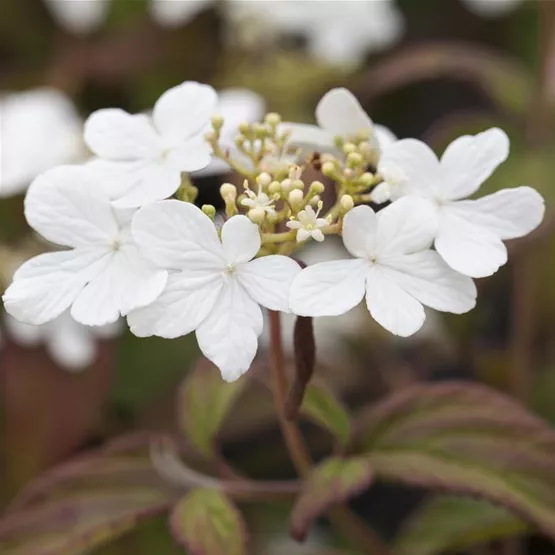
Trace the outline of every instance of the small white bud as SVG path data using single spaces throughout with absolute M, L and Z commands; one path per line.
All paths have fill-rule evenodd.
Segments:
M 294 208 L 300 207 L 304 199 L 304 195 L 302 191 L 298 189 L 295 189 L 290 192 L 288 196 L 288 200 L 291 206 Z
M 240 132 L 242 135 L 246 135 L 250 134 L 251 130 L 249 123 L 244 121 L 240 123 L 238 128 Z
M 364 162 L 363 156 L 360 153 L 356 152 L 352 152 L 348 154 L 347 158 L 347 162 L 350 167 L 354 167 L 361 166 Z
M 322 166 L 322 173 L 328 177 L 332 177 L 336 172 L 336 165 L 334 162 L 328 161 L 330 162 L 325 162 Z
M 343 152 L 346 154 L 348 154 L 356 152 L 357 148 L 356 145 L 350 142 L 349 143 L 345 143 L 343 146 Z
M 279 125 L 281 122 L 281 116 L 277 113 L 271 112 L 273 113 L 268 113 L 265 117 L 265 122 L 269 125 L 273 127 Z
M 204 137 L 205 137 L 206 141 L 210 143 L 214 142 L 216 139 L 216 134 L 215 132 L 211 130 L 206 133 Z
M 252 222 L 259 225 L 263 223 L 264 219 L 265 219 L 266 213 L 264 209 L 260 207 L 257 207 L 250 210 L 249 211 L 247 215 Z
M 360 178 L 361 184 L 367 187 L 369 187 L 373 184 L 374 180 L 374 176 L 373 174 L 369 172 L 365 172 Z
M 267 187 L 272 182 L 272 178 L 271 175 L 266 172 L 261 172 L 256 179 L 257 184 L 261 186 L 262 187 Z
M 381 182 L 378 186 L 374 188 L 370 195 L 371 201 L 381 205 L 391 199 L 391 188 L 390 184 L 386 182 Z
M 310 188 L 310 192 L 317 195 L 321 194 L 324 192 L 325 188 L 324 184 L 319 181 L 315 181 L 311 183 Z
M 237 188 L 230 183 L 224 183 L 220 188 L 220 193 L 224 201 L 233 202 L 236 200 L 237 194 Z
M 220 115 L 215 115 L 211 117 L 211 122 L 213 127 L 218 130 L 223 126 L 224 122 L 224 118 Z
M 268 192 L 273 195 L 278 195 L 282 192 L 282 187 L 281 183 L 277 181 L 273 181 L 269 186 L 268 188 Z
M 214 206 L 212 205 L 203 205 L 201 209 L 202 209 L 203 213 L 205 214 L 213 220 L 216 214 L 216 210 Z
M 347 212 L 353 208 L 354 206 L 354 201 L 352 196 L 348 195 L 343 195 L 340 200 L 340 205 L 343 212 Z
M 310 199 L 310 205 L 313 206 L 319 206 L 319 204 L 321 201 L 321 199 L 319 195 L 316 195 Z
M 281 188 L 283 192 L 283 193 L 287 194 L 292 188 L 293 187 L 292 180 L 287 178 L 288 179 L 284 179 L 281 183 Z

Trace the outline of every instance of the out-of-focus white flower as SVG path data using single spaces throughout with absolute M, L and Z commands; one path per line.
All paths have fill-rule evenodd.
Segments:
M 476 300 L 476 289 L 472 280 L 453 271 L 437 253 L 429 249 L 437 230 L 434 210 L 426 200 L 411 197 L 397 201 L 377 214 L 368 206 L 359 206 L 346 214 L 343 226 L 343 240 L 346 248 L 356 259 L 321 263 L 304 269 L 293 281 L 290 303 L 293 313 L 304 316 L 331 316 L 345 313 L 360 303 L 365 295 L 369 312 L 376 321 L 391 333 L 404 337 L 410 336 L 420 329 L 425 319 L 424 305 L 438 310 L 460 314 L 474 308 Z
M 522 0 L 463 0 L 469 10 L 478 15 L 484 17 L 496 17 L 508 14 L 524 1 Z
M 8 334 L 15 342 L 24 347 L 37 347 L 43 344 L 51 358 L 61 367 L 71 372 L 78 372 L 89 366 L 95 361 L 97 354 L 98 340 L 114 338 L 120 334 L 122 329 L 121 321 L 99 327 L 89 327 L 76 322 L 71 316 L 69 311 L 66 311 L 48 323 L 37 326 L 21 323 L 7 313 L 4 320 Z
M 38 255 L 25 263 L 15 273 L 12 282 L 3 297 L 6 311 L 21 322 L 38 325 L 54 320 L 70 307 L 72 317 L 84 325 L 99 326 L 113 322 L 133 309 L 150 303 L 163 291 L 167 278 L 167 272 L 156 268 L 143 257 L 133 240 L 130 230 L 130 222 L 134 210 L 115 210 L 84 167 L 62 166 L 40 175 L 30 187 L 25 202 L 25 215 L 30 226 L 47 240 L 70 249 Z
M 104 109 L 91 114 L 85 125 L 85 141 L 98 158 L 88 166 L 99 174 L 99 180 L 104 182 L 107 193 L 112 197 L 114 206 L 120 208 L 138 207 L 171 196 L 181 186 L 181 172 L 192 172 L 206 167 L 210 163 L 211 149 L 204 137 L 217 102 L 217 95 L 212 87 L 194 82 L 186 82 L 165 92 L 156 103 L 151 117 L 142 114 L 132 115 L 120 109 Z
M 343 66 L 360 64 L 369 52 L 384 49 L 394 44 L 402 35 L 404 24 L 402 17 L 392 0 L 358 0 L 354 1 L 336 0 L 228 0 L 226 8 L 231 21 L 239 25 L 249 22 L 251 27 L 256 25 L 257 20 L 270 33 L 299 35 L 307 39 L 307 48 L 313 56 L 326 62 Z
M 425 143 L 412 139 L 398 141 L 386 149 L 382 154 L 378 168 L 379 173 L 391 184 L 390 191 L 392 199 L 407 195 L 425 197 L 434 209 L 433 215 L 438 222 L 438 230 L 435 245 L 436 250 L 451 267 L 460 273 L 473 277 L 483 277 L 491 275 L 507 262 L 507 250 L 502 241 L 527 235 L 541 223 L 545 210 L 544 200 L 538 192 L 528 186 L 502 190 L 477 200 L 463 200 L 477 191 L 509 154 L 509 139 L 501 129 L 493 128 L 475 136 L 462 136 L 449 145 L 440 161 L 435 154 Z
M 84 146 L 81 139 L 83 124 L 70 98 L 57 89 L 43 88 L 0 96 L 0 196 L 5 197 L 24 192 L 34 178 L 39 174 L 55 166 L 75 162 L 84 155 Z
M 288 228 L 297 230 L 296 238 L 297 242 L 301 242 L 305 241 L 311 237 L 318 242 L 323 242 L 325 238 L 321 228 L 325 227 L 329 222 L 324 218 L 318 218 L 321 208 L 321 204 L 318 208 L 317 212 L 308 204 L 303 210 L 298 213 L 297 220 L 290 220 L 286 225 Z
M 206 357 L 219 367 L 225 380 L 234 381 L 248 370 L 257 351 L 258 338 L 263 328 L 261 305 L 272 310 L 289 311 L 289 291 L 291 282 L 300 270 L 298 264 L 288 257 L 276 255 L 254 259 L 261 246 L 260 229 L 245 216 L 234 216 L 225 223 L 221 231 L 221 242 L 213 222 L 198 208 L 191 204 L 169 200 L 153 204 L 138 211 L 133 222 L 133 235 L 147 257 L 160 267 L 171 271 L 166 288 L 160 297 L 149 306 L 132 312 L 127 317 L 132 332 L 141 337 L 156 335 L 167 338 L 175 338 L 195 331 L 199 346 Z
M 47 7 L 54 18 L 59 24 L 70 32 L 76 34 L 87 34 L 92 32 L 99 28 L 105 19 L 111 4 L 111 0 L 45 0 Z
M 306 152 L 327 152 L 338 154 L 339 152 L 335 144 L 335 137 L 341 137 L 347 142 L 359 137 L 363 134 L 367 136 L 370 146 L 377 151 L 385 148 L 390 144 L 396 141 L 396 136 L 386 127 L 374 123 L 351 92 L 344 88 L 335 88 L 326 93 L 319 102 L 316 109 L 316 118 L 318 125 L 291 123 L 284 123 L 283 127 L 291 130 L 291 143 Z
M 149 7 L 150 12 L 153 18 L 160 24 L 167 27 L 178 27 L 186 24 L 197 16 L 201 12 L 205 9 L 214 4 L 214 0 L 151 0 Z

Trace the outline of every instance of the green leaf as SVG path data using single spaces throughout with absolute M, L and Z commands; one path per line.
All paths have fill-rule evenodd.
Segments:
M 418 510 L 395 542 L 394 551 L 396 555 L 437 555 L 446 551 L 466 551 L 474 546 L 512 536 L 519 535 L 527 530 L 527 524 L 502 507 L 496 506 L 482 500 L 452 496 L 439 496 L 427 500 Z
M 555 537 L 555 432 L 543 421 L 529 412 L 513 399 L 482 386 L 456 383 L 416 386 L 394 395 L 375 406 L 359 418 L 354 435 L 355 450 L 365 453 L 376 474 L 390 480 L 460 493 L 469 493 L 506 507 L 535 525 L 549 536 Z
M 301 541 L 305 538 L 311 523 L 331 506 L 344 501 L 366 489 L 372 481 L 373 473 L 370 463 L 365 457 L 356 457 L 345 459 L 337 457 L 330 457 L 321 463 L 313 469 L 293 510 L 291 517 L 291 533 L 293 537 Z
M 306 416 L 335 436 L 342 445 L 346 445 L 349 441 L 350 435 L 350 417 L 346 410 L 333 394 L 326 388 L 320 385 L 310 384 L 305 391 L 305 395 L 301 410 Z
M 171 513 L 170 520 L 170 525 L 174 538 L 194 555 L 246 555 L 246 529 L 241 515 L 237 509 L 224 494 L 214 489 L 196 489 L 184 496 L 175 506 Z
M 214 441 L 229 410 L 240 394 L 247 382 L 243 379 L 229 384 L 223 380 L 217 368 L 203 359 L 197 366 L 191 376 L 186 379 L 182 386 L 179 398 L 178 416 L 181 430 L 198 450 L 207 457 L 211 457 L 214 453 Z

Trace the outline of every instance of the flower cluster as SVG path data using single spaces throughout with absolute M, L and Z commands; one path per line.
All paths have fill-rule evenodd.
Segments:
M 262 308 L 310 317 L 342 315 L 365 299 L 371 316 L 394 335 L 412 335 L 425 323 L 424 307 L 459 314 L 473 309 L 477 298 L 473 278 L 491 275 L 508 259 L 504 240 L 526 235 L 541 223 L 544 212 L 543 198 L 527 186 L 501 191 L 477 200 L 467 200 L 508 156 L 509 144 L 506 134 L 497 128 L 453 141 L 440 160 L 426 144 L 413 139 L 398 140 L 389 130 L 374 124 L 351 93 L 337 88 L 324 95 L 316 110 L 317 126 L 282 121 L 279 115 L 271 112 L 260 123 L 239 122 L 234 134 L 217 110 L 218 94 L 209 86 L 188 81 L 164 93 L 150 114 L 133 115 L 117 109 L 101 110 L 91 115 L 85 125 L 84 140 L 96 158 L 81 165 L 63 166 L 45 172 L 33 181 L 25 201 L 25 215 L 32 229 L 62 249 L 37 255 L 19 268 L 4 296 L 5 309 L 20 322 L 39 326 L 68 314 L 84 326 L 105 326 L 125 316 L 132 332 L 141 337 L 155 335 L 172 339 L 195 331 L 200 350 L 219 367 L 225 380 L 235 380 L 251 367 L 263 326 Z M 220 187 L 222 207 L 194 204 L 198 192 L 193 180 L 215 161 L 243 177 L 243 186 L 225 183 Z M 323 242 L 328 235 L 339 235 L 352 259 L 318 263 L 304 269 L 290 256 L 307 241 Z M 378 211 L 371 206 L 388 202 Z

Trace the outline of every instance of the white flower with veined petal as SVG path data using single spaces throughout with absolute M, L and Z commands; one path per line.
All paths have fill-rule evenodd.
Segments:
M 355 96 L 348 90 L 344 88 L 335 88 L 326 93 L 319 102 L 316 109 L 316 115 L 317 125 L 293 123 L 284 123 L 282 128 L 291 130 L 291 144 L 302 149 L 303 152 L 325 152 L 335 154 L 340 154 L 335 144 L 335 137 L 339 136 L 346 141 L 354 140 L 362 133 L 366 134 L 372 148 L 378 151 L 386 147 L 398 139 L 387 127 L 374 123 L 364 110 Z
M 324 218 L 318 218 L 321 208 L 321 204 L 318 208 L 317 213 L 309 204 L 303 210 L 298 213 L 297 220 L 291 220 L 285 224 L 288 228 L 297 230 L 296 238 L 297 242 L 301 242 L 305 241 L 311 237 L 318 242 L 323 242 L 325 238 L 321 228 L 325 227 L 329 222 Z
M 225 381 L 235 380 L 248 370 L 257 351 L 258 339 L 263 327 L 261 305 L 269 309 L 289 312 L 289 285 L 300 270 L 298 264 L 288 257 L 275 255 L 254 259 L 261 246 L 260 229 L 245 216 L 233 216 L 222 227 L 220 240 L 214 223 L 198 208 L 191 204 L 169 199 L 143 208 L 134 217 L 132 228 L 134 237 L 146 256 L 160 267 L 171 271 L 165 290 L 155 302 L 128 315 L 128 322 L 133 333 L 141 337 L 155 335 L 167 338 L 175 338 L 195 331 L 199 346 L 206 357 L 219 367 Z
M 426 144 L 414 139 L 400 140 L 383 151 L 378 170 L 387 181 L 389 174 L 394 176 L 391 192 L 393 198 L 409 195 L 416 195 L 428 199 L 434 207 L 438 226 L 435 248 L 447 263 L 458 272 L 475 278 L 493 275 L 507 260 L 507 250 L 502 241 L 525 236 L 542 222 L 545 210 L 544 199 L 535 189 L 525 186 L 502 190 L 477 200 L 463 200 L 477 191 L 509 154 L 509 139 L 501 129 L 493 128 L 475 136 L 463 136 L 451 143 L 440 160 Z
M 51 321 L 71 307 L 71 314 L 75 320 L 85 325 L 99 326 L 113 322 L 131 310 L 150 303 L 156 299 L 166 284 L 167 272 L 156 268 L 143 257 L 131 236 L 130 221 L 134 211 L 115 210 L 84 167 L 61 166 L 47 172 L 35 180 L 29 189 L 25 202 L 25 215 L 30 226 L 47 240 L 70 248 L 63 251 L 41 254 L 24 263 L 14 274 L 13 281 L 3 296 L 6 311 L 21 322 L 38 325 Z
M 436 252 L 429 249 L 436 232 L 434 212 L 429 203 L 416 197 L 399 200 L 376 214 L 369 206 L 359 206 L 346 214 L 343 226 L 343 240 L 346 248 L 356 259 L 320 263 L 306 268 L 296 277 L 291 288 L 290 306 L 295 314 L 314 317 L 340 315 L 358 305 L 365 296 L 369 312 L 377 322 L 393 334 L 405 337 L 413 334 L 420 329 L 426 319 L 423 305 L 442 311 L 460 314 L 473 309 L 476 301 L 476 289 L 472 280 L 453 271 Z
M 112 198 L 114 206 L 120 208 L 137 207 L 172 196 L 180 186 L 182 172 L 192 172 L 207 167 L 211 159 L 211 149 L 204 137 L 217 102 L 217 95 L 212 87 L 194 82 L 186 82 L 165 92 L 156 103 L 151 117 L 143 114 L 133 115 L 119 109 L 103 109 L 91 114 L 85 125 L 85 141 L 98 158 L 89 164 L 105 183 L 105 189 Z

